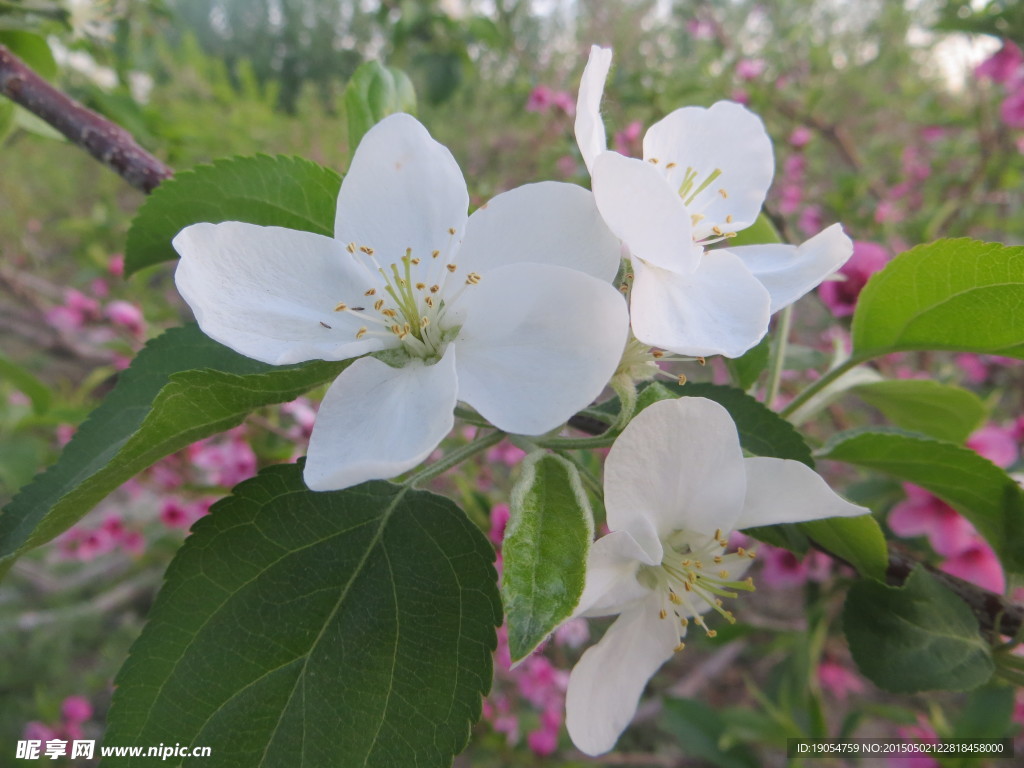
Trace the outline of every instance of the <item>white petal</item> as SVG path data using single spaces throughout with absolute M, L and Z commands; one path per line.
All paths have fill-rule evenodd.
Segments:
M 430 367 L 415 359 L 402 368 L 393 368 L 371 356 L 357 360 L 338 377 L 328 390 L 320 407 L 311 436 L 304 474 L 306 485 L 316 491 L 343 489 L 371 479 L 390 478 L 414 467 L 427 458 L 453 426 L 453 409 L 456 403 L 455 351 L 450 346 L 442 359 Z
M 576 616 L 594 617 L 620 613 L 636 601 L 646 598 L 651 590 L 639 583 L 636 577 L 640 565 L 659 565 L 663 556 L 663 548 L 653 527 L 649 527 L 646 546 L 641 546 L 628 531 L 613 531 L 594 542 L 590 551 L 587 565 L 585 586 L 579 602 L 574 612 Z
M 470 217 L 463 243 L 457 258 L 459 269 L 473 271 L 486 275 L 488 270 L 508 264 L 530 262 L 568 267 L 609 282 L 615 277 L 620 263 L 621 248 L 618 238 L 607 228 L 598 210 L 592 193 L 576 185 L 557 182 L 542 182 L 518 187 L 495 197 Z
M 834 273 L 849 259 L 853 252 L 853 243 L 843 231 L 840 224 L 833 224 L 799 246 L 776 244 L 742 246 L 726 249 L 739 258 L 768 290 L 771 296 L 771 314 L 792 303 L 817 286 L 828 276 Z
M 315 359 L 341 360 L 384 348 L 384 343 L 374 339 L 355 340 L 360 323 L 355 313 L 334 311 L 340 301 L 356 306 L 367 288 L 378 284 L 374 277 L 353 261 L 338 242 L 322 235 L 277 227 L 265 227 L 239 222 L 225 222 L 217 224 L 201 223 L 184 228 L 172 242 L 181 257 L 175 272 L 176 287 L 193 311 L 202 330 L 213 339 L 246 356 L 272 364 L 286 364 Z
M 650 525 L 662 540 L 679 529 L 711 537 L 717 529 L 731 531 L 743 508 L 746 486 L 743 458 L 735 425 L 727 410 L 713 401 L 697 397 L 684 397 L 677 400 L 661 401 L 649 406 L 634 418 L 614 443 L 605 464 L 605 500 L 609 529 L 629 531 L 636 539 Z
M 851 503 L 839 497 L 815 471 L 799 461 L 762 457 L 745 458 L 747 489 L 743 511 L 736 524 L 737 528 L 799 522 L 835 517 L 846 517 L 870 514 L 869 509 Z
M 455 343 L 458 347 L 459 398 L 475 408 L 500 430 L 536 436 L 559 426 L 578 411 L 591 403 L 602 391 L 617 367 L 628 333 L 628 315 L 624 299 L 610 284 L 585 274 L 561 267 L 533 264 L 514 264 L 489 271 L 478 285 L 468 286 L 453 308 L 465 321 Z
M 661 598 L 652 594 L 649 599 L 634 606 L 620 616 L 597 644 L 587 650 L 571 672 L 566 695 L 566 726 L 573 743 L 586 754 L 598 755 L 611 749 L 634 715 L 641 695 L 649 679 L 672 655 L 679 638 L 675 621 L 658 619 Z
M 593 45 L 583 73 L 578 94 L 575 124 L 575 136 L 588 171 L 592 171 L 594 158 L 607 149 L 606 131 L 600 113 L 600 105 L 605 84 L 612 60 L 612 50 Z
M 770 317 L 770 295 L 738 258 L 724 251 L 713 251 L 704 254 L 698 269 L 690 275 L 677 274 L 633 259 L 634 279 L 630 301 L 631 322 L 635 337 L 646 344 L 682 354 L 704 356 L 719 354 L 729 357 L 738 357 L 757 344 L 767 331 Z
M 443 264 L 454 252 L 465 228 L 469 203 L 466 185 L 457 163 L 447 148 L 435 141 L 418 121 L 406 114 L 395 114 L 385 118 L 366 133 L 356 151 L 339 193 L 335 224 L 335 236 L 340 242 L 373 248 L 376 261 L 383 267 L 399 261 L 409 247 L 413 257 L 428 258 L 434 249 L 443 254 L 437 261 Z
M 614 152 L 605 152 L 595 161 L 592 176 L 592 186 L 598 207 L 607 225 L 626 245 L 632 254 L 664 269 L 680 273 L 692 272 L 700 261 L 701 247 L 694 245 L 690 215 L 679 196 L 654 167 L 638 159 L 627 158 Z
M 687 205 L 692 211 L 705 217 L 695 229 L 698 240 L 707 237 L 716 225 L 726 232 L 745 228 L 755 221 L 772 181 L 774 166 L 772 145 L 761 119 L 741 105 L 733 102 L 721 101 L 708 108 L 688 107 L 676 110 L 649 128 L 644 139 L 644 160 L 658 159 L 658 168 L 664 169 L 673 189 L 679 191 L 688 168 L 696 172 L 694 190 L 717 169 L 722 173 Z

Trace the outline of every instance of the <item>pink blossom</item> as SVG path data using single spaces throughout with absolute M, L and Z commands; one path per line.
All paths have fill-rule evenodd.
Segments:
M 1016 463 L 1020 453 L 1014 428 L 1001 427 L 994 424 L 989 424 L 978 429 L 968 438 L 965 445 L 1000 467 L 1006 468 Z
M 502 463 L 510 467 L 518 465 L 526 455 L 522 449 L 507 441 L 503 441 L 489 450 L 486 455 L 487 461 L 491 463 Z
M 546 708 L 549 704 L 561 706 L 568 681 L 568 672 L 557 668 L 543 655 L 534 654 L 525 659 L 516 670 L 516 681 L 520 694 L 534 706 L 540 709 Z
M 1001 49 L 978 65 L 973 72 L 977 79 L 988 79 L 998 83 L 1006 83 L 1013 79 L 1024 60 L 1024 56 L 1016 44 L 1009 40 L 1004 40 Z
M 715 38 L 715 27 L 713 23 L 705 19 L 691 18 L 686 21 L 686 28 L 689 35 L 696 40 L 706 40 Z
M 923 715 L 919 715 L 917 725 L 897 727 L 897 732 L 900 738 L 922 743 L 938 743 L 938 738 L 934 729 Z M 892 768 L 939 768 L 940 764 L 932 757 L 915 754 L 911 756 L 892 756 L 886 758 L 888 766 Z
M 823 227 L 823 214 L 820 206 L 816 205 L 807 205 L 801 212 L 798 222 L 798 227 L 805 233 L 809 235 L 820 231 Z
M 308 398 L 301 397 L 291 402 L 281 405 L 281 412 L 291 417 L 296 423 L 300 430 L 302 435 L 306 438 L 311 434 L 317 411 L 312 402 Z
M 783 588 L 801 585 L 807 580 L 807 568 L 800 558 L 788 550 L 768 545 L 762 544 L 757 551 L 762 564 L 760 580 L 772 588 Z
M 735 72 L 739 79 L 748 81 L 753 80 L 761 76 L 764 72 L 766 68 L 766 62 L 762 59 L 753 59 L 745 58 L 738 61 L 736 65 Z
M 539 729 L 529 733 L 527 737 L 527 743 L 532 752 L 541 757 L 545 757 L 552 754 L 556 751 L 558 743 L 558 733 L 545 729 Z
M 492 720 L 492 727 L 496 732 L 505 733 L 509 744 L 515 744 L 519 739 L 519 722 L 517 717 L 511 714 L 508 714 L 497 717 Z
M 805 126 L 797 126 L 790 134 L 788 141 L 791 146 L 797 149 L 803 149 L 811 140 L 813 135 L 810 129 Z
M 109 288 L 106 282 L 101 278 L 95 278 L 90 283 L 90 292 L 99 299 L 105 299 L 109 294 Z
M 567 621 L 557 628 L 554 633 L 554 640 L 556 644 L 575 649 L 579 648 L 588 640 L 590 635 L 588 622 L 584 618 L 577 617 Z
M 54 328 L 60 331 L 71 332 L 78 330 L 85 324 L 81 314 L 65 306 L 58 306 L 49 309 L 44 312 L 44 317 L 47 323 Z
M 54 729 L 47 725 L 38 721 L 31 721 L 25 724 L 22 734 L 24 739 L 29 740 L 38 740 L 44 743 L 58 737 L 57 733 Z
M 846 666 L 838 662 L 823 658 L 818 667 L 817 674 L 819 683 L 823 689 L 838 701 L 845 702 L 850 693 L 862 693 L 865 689 L 865 684 L 861 677 Z
M 892 200 L 881 200 L 876 207 L 874 218 L 875 222 L 880 224 L 889 223 L 897 223 L 903 220 L 905 215 Z
M 63 719 L 69 723 L 82 723 L 88 720 L 92 717 L 93 712 L 91 704 L 88 699 L 81 696 L 69 696 L 62 701 L 61 710 Z
M 989 373 L 988 367 L 980 356 L 976 354 L 963 353 L 955 356 L 954 361 L 958 367 L 962 370 L 965 379 L 969 382 L 977 384 L 983 383 L 988 377 Z
M 121 300 L 116 300 L 107 304 L 104 311 L 105 315 L 113 324 L 124 328 L 135 337 L 140 337 L 144 334 L 145 324 L 141 309 L 127 301 Z
M 192 517 L 187 508 L 183 503 L 176 499 L 165 499 L 161 506 L 160 513 L 160 519 L 168 528 L 188 528 L 192 522 Z
M 1015 128 L 1024 128 L 1024 86 L 1018 86 L 1015 90 L 1008 95 L 1003 101 L 1000 107 L 1000 114 L 1003 121 L 1006 125 Z
M 114 514 L 110 514 L 105 517 L 101 527 L 106 533 L 116 540 L 120 540 L 123 535 L 125 530 L 123 520 L 120 515 Z
M 888 522 L 893 532 L 902 537 L 926 536 L 936 553 L 945 557 L 950 557 L 965 551 L 974 543 L 976 534 L 972 525 L 947 504 L 924 489 L 906 482 L 903 486 L 908 499 L 894 506 L 890 512 Z
M 107 267 L 108 272 L 113 276 L 118 277 L 124 277 L 125 262 L 125 258 L 123 254 L 118 253 L 111 256 Z
M 641 138 L 643 130 L 643 124 L 639 121 L 631 121 L 623 130 L 615 132 L 614 137 L 614 144 L 617 152 L 623 155 L 637 157 L 642 153 L 641 144 Z
M 743 105 L 749 105 L 749 94 L 743 89 L 735 89 L 730 96 L 731 100 Z
M 554 107 L 559 109 L 568 116 L 574 116 L 576 107 L 575 96 L 566 91 L 556 91 L 551 96 L 551 102 Z
M 950 557 L 940 564 L 939 568 L 943 571 L 1001 595 L 1005 588 L 1005 580 L 1002 568 L 997 557 L 989 545 L 977 535 L 970 546 Z
M 240 428 L 236 428 L 213 440 L 200 441 L 188 447 L 187 452 L 193 465 L 204 471 L 206 482 L 214 486 L 232 487 L 255 474 L 258 462 L 255 453 L 244 437 L 244 433 Z
M 945 138 L 947 134 L 947 129 L 942 126 L 933 125 L 929 126 L 923 126 L 920 130 L 920 136 L 922 140 L 928 143 L 933 143 L 941 140 Z
M 68 289 L 65 293 L 65 306 L 82 317 L 83 322 L 99 320 L 100 315 L 100 307 L 98 302 L 94 299 L 85 295 L 76 289 Z
M 117 542 L 111 535 L 102 529 L 97 529 L 86 531 L 78 543 L 76 554 L 78 559 L 82 561 L 90 561 L 113 550 L 116 546 Z
M 566 178 L 570 178 L 576 175 L 578 170 L 578 164 L 576 159 L 571 155 L 562 155 L 556 162 L 556 167 L 561 177 Z
M 145 539 L 140 531 L 127 531 L 121 536 L 120 543 L 122 549 L 132 555 L 139 556 L 145 551 Z
M 498 504 L 492 508 L 490 517 L 491 525 L 488 535 L 489 539 L 496 545 L 500 545 L 503 540 L 506 528 L 510 515 L 510 511 L 508 505 L 504 504 Z
M 544 112 L 552 105 L 553 99 L 552 91 L 547 87 L 543 85 L 537 85 L 531 92 L 528 97 L 526 105 L 526 110 L 530 112 Z
M 887 250 L 879 244 L 867 241 L 855 241 L 852 257 L 839 269 L 839 274 L 845 277 L 843 281 L 830 280 L 821 284 L 818 292 L 821 299 L 837 318 L 853 314 L 859 294 L 871 276 L 884 267 L 889 258 Z

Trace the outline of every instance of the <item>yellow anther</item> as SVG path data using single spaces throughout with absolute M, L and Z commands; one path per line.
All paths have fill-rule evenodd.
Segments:
M 418 257 L 416 258 L 411 259 L 411 264 L 416 265 L 420 264 L 421 261 Z
M 732 223 L 733 221 L 733 215 L 730 214 L 726 216 L 725 221 L 727 223 Z
M 677 605 L 681 604 L 681 599 L 675 592 L 669 592 L 669 598 L 670 602 Z
M 659 611 L 659 619 L 665 619 L 667 616 L 667 612 L 664 608 Z
M 426 296 L 424 300 L 425 303 L 428 307 L 433 308 L 434 304 L 433 305 L 433 300 L 431 296 Z
M 451 273 L 453 273 L 457 270 L 457 266 L 452 263 L 450 263 L 446 265 L 447 270 Z
M 674 652 L 678 652 L 682 651 L 685 647 L 685 643 L 681 642 L 680 642 L 673 648 Z
M 726 190 L 723 188 L 719 188 L 718 192 L 724 200 L 728 198 L 728 194 Z
M 430 321 L 428 317 L 424 316 L 423 316 L 420 323 L 421 327 L 421 328 L 425 328 L 429 325 Z
M 665 353 L 664 351 L 655 349 L 651 351 L 651 354 L 654 359 L 660 359 L 664 357 Z
M 382 310 L 382 314 L 385 316 L 393 319 L 397 317 L 397 312 L 391 308 L 387 308 Z
M 692 225 L 696 225 L 706 217 L 702 214 L 692 214 L 691 219 Z
M 754 559 L 756 556 L 756 551 L 749 551 L 746 556 L 750 559 Z
M 348 252 L 354 254 L 354 253 L 356 249 L 354 242 L 351 242 L 347 244 L 346 249 Z
M 744 556 L 746 555 L 746 551 L 744 547 L 740 546 L 741 547 L 737 547 L 736 554 L 740 556 Z
M 721 539 L 722 537 L 722 532 L 720 528 L 716 528 L 715 532 L 713 537 L 716 541 Z
M 718 637 L 717 636 L 717 631 L 713 629 L 710 629 L 706 630 L 707 637 L 712 638 Z
M 454 227 L 450 227 L 449 229 L 448 227 L 448 232 L 450 235 L 454 235 L 456 233 L 456 229 Z
M 712 228 L 713 233 L 719 236 L 720 236 L 724 235 L 724 231 L 717 225 L 713 225 Z
M 368 328 L 364 326 L 359 328 L 355 335 L 357 339 L 362 337 L 363 336 L 367 333 L 368 329 Z
M 649 160 L 648 161 L 653 164 L 658 164 L 659 162 L 658 158 L 649 158 Z
M 374 255 L 374 249 L 368 246 L 359 246 L 359 250 L 368 255 Z
M 474 272 L 467 273 L 466 284 L 471 285 L 475 285 L 479 283 L 481 279 L 480 275 Z
M 689 619 L 685 617 L 680 617 L 680 622 L 681 626 L 686 627 L 687 627 L 689 623 Z
M 426 288 L 426 284 L 422 282 L 418 282 L 415 286 L 417 290 L 423 290 Z
M 384 299 L 378 299 L 373 305 L 375 310 L 380 311 L 382 308 L 384 304 Z
M 628 284 L 624 283 L 622 283 L 619 287 L 619 291 L 624 294 L 628 294 L 629 290 L 629 288 Z
M 397 324 L 393 324 L 389 329 L 392 333 L 396 335 L 400 335 L 401 331 L 401 327 Z
M 440 251 L 438 250 L 433 250 L 431 256 L 432 254 L 432 258 L 436 258 L 440 255 Z
M 722 556 L 718 555 L 714 556 L 713 560 L 715 564 L 720 564 L 724 561 L 723 560 Z
M 339 311 L 345 311 L 347 308 L 347 304 L 346 304 L 342 302 L 340 303 L 339 303 L 335 306 L 334 311 L 338 312 Z
M 677 384 L 681 386 L 687 383 L 687 376 L 684 374 L 680 374 L 677 378 Z
M 696 361 L 699 365 L 704 366 L 706 365 L 706 358 L 702 356 L 697 356 Z
M 372 296 L 376 294 L 376 288 L 371 288 L 364 292 L 364 296 Z
M 718 572 L 721 579 L 726 579 L 729 577 L 729 571 L 725 569 L 723 569 Z
M 684 589 L 688 592 L 692 592 L 693 588 L 689 581 L 685 581 L 687 582 L 683 582 Z
M 671 169 L 677 166 L 678 165 L 674 162 L 670 162 L 665 165 L 666 169 Z

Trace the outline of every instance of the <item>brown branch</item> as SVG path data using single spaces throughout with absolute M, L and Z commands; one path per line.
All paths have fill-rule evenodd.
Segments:
M 123 177 L 132 186 L 147 194 L 173 174 L 172 169 L 138 145 L 132 136 L 124 129 L 85 107 L 48 83 L 5 47 L 0 44 L 0 93 L 34 114 L 59 131 L 73 143 L 79 146 Z

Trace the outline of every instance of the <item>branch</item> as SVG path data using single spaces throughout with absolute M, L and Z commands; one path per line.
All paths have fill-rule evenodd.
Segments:
M 172 169 L 138 145 L 127 131 L 72 99 L 48 83 L 5 47 L 0 44 L 0 93 L 34 114 L 59 131 L 73 143 L 79 146 L 123 177 L 130 185 L 148 194 L 163 181 L 173 175 Z

